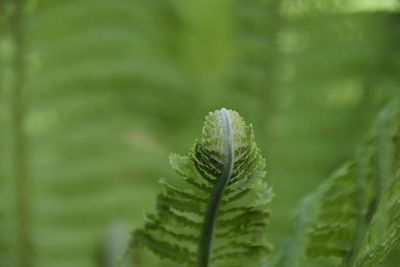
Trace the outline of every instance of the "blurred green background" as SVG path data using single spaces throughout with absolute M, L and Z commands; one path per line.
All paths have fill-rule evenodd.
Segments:
M 276 194 L 272 207 L 272 220 L 267 234 L 277 248 L 290 235 L 293 214 L 302 197 L 316 188 L 334 169 L 351 156 L 385 100 L 398 93 L 400 81 L 400 1 L 396 0 L 143 0 L 87 0 L 41 1 L 0 0 L 0 267 L 110 267 L 123 251 L 129 230 L 142 225 L 144 213 L 154 210 L 156 193 L 161 189 L 157 182 L 160 177 L 177 178 L 169 166 L 168 155 L 172 152 L 186 154 L 196 138 L 200 138 L 204 116 L 210 111 L 224 107 L 235 109 L 249 122 L 253 123 L 257 141 L 267 159 L 268 179 Z M 133 266 L 155 267 L 168 265 L 146 252 L 142 255 L 134 255 Z M 398 251 L 383 266 L 399 267 Z

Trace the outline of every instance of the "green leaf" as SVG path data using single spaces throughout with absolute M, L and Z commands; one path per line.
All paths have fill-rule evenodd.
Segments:
M 309 260 L 319 262 L 326 266 L 349 267 L 367 267 L 378 266 L 393 249 L 399 244 L 400 238 L 400 144 L 399 140 L 400 132 L 400 111 L 397 100 L 384 110 L 379 118 L 377 125 L 359 150 L 354 160 L 346 164 L 320 186 L 318 190 L 306 199 L 301 207 L 298 222 L 298 230 L 281 254 L 275 266 L 295 266 L 305 252 Z M 285 258 L 292 258 L 290 264 L 285 264 Z
M 202 133 L 202 139 L 196 142 L 188 156 L 171 155 L 170 162 L 172 167 L 185 183 L 187 187 L 170 185 L 163 178 L 161 182 L 165 189 L 157 198 L 157 213 L 147 217 L 144 227 L 134 232 L 132 242 L 132 247 L 146 247 L 161 257 L 190 266 L 199 266 L 256 266 L 263 260 L 271 247 L 264 237 L 264 231 L 269 219 L 268 205 L 273 195 L 272 191 L 264 180 L 265 174 L 265 162 L 255 142 L 252 128 L 246 124 L 237 112 L 230 110 L 222 109 L 211 113 L 207 116 Z

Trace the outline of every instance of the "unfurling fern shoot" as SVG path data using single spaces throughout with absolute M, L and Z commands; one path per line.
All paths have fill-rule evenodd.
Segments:
M 187 186 L 183 188 L 171 185 L 164 181 L 165 190 L 157 197 L 157 213 L 153 215 L 148 215 L 143 229 L 134 231 L 132 247 L 146 247 L 161 257 L 186 266 L 206 267 L 211 266 L 215 267 L 220 266 L 226 267 L 259 266 L 270 249 L 270 245 L 265 239 L 264 233 L 269 217 L 268 205 L 273 195 L 272 191 L 265 182 L 265 162 L 255 142 L 251 126 L 246 125 L 243 119 L 237 112 L 223 108 L 209 114 L 206 118 L 202 133 L 202 139 L 195 144 L 188 156 L 171 155 L 170 162 L 174 169 L 184 181 Z

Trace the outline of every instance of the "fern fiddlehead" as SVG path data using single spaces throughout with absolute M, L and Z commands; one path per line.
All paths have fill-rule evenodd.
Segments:
M 197 267 L 206 267 L 209 265 L 212 241 L 214 237 L 217 215 L 224 190 L 230 179 L 231 178 L 234 164 L 232 123 L 230 117 L 229 112 L 225 109 L 221 109 L 219 116 L 211 120 L 221 121 L 218 124 L 222 131 L 217 131 L 222 133 L 223 141 L 223 150 L 222 152 L 224 160 L 221 174 L 213 189 L 209 202 L 204 220 L 198 254 Z M 200 150 L 198 153 L 202 153 Z
M 246 125 L 244 121 L 236 111 L 221 109 L 209 114 L 206 118 L 201 141 L 196 143 L 188 156 L 184 157 L 173 154 L 170 158 L 171 164 L 174 169 L 188 185 L 188 188 L 181 189 L 164 182 L 165 192 L 161 193 L 157 200 L 157 214 L 148 216 L 144 228 L 134 232 L 132 243 L 134 247 L 146 247 L 162 257 L 187 266 L 207 267 L 211 265 L 228 267 L 251 266 L 257 266 L 265 257 L 270 248 L 264 237 L 264 232 L 269 216 L 268 205 L 272 196 L 272 191 L 264 181 L 265 173 L 265 161 L 262 157 L 260 150 L 256 145 L 252 128 Z

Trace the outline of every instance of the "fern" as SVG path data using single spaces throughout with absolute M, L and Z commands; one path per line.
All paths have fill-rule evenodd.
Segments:
M 296 259 L 289 264 L 285 264 L 283 259 L 295 254 L 298 259 L 304 249 L 309 259 L 322 261 L 325 266 L 350 267 L 370 267 L 379 265 L 400 240 L 400 227 L 399 223 L 400 215 L 400 159 L 399 155 L 400 111 L 396 102 L 382 113 L 377 126 L 358 153 L 356 158 L 342 167 L 329 179 L 302 205 L 300 218 L 298 223 L 301 227 L 297 239 L 291 239 L 292 243 L 288 250 L 282 253 L 276 266 L 296 266 Z M 306 233 L 303 238 L 301 232 Z
M 376 102 L 365 99 L 383 95 L 385 90 L 399 85 L 398 64 L 398 12 L 392 9 L 380 12 L 350 8 L 346 1 L 335 6 L 308 0 L 285 1 L 208 1 L 196 3 L 176 1 L 50 1 L 42 0 L 34 12 L 25 14 L 25 25 L 27 77 L 24 91 L 27 113 L 24 128 L 28 145 L 29 197 L 34 223 L 32 227 L 33 265 L 42 267 L 65 266 L 96 266 L 93 254 L 109 226 L 116 218 L 139 223 L 142 212 L 153 205 L 152 196 L 155 190 L 153 178 L 169 171 L 161 162 L 172 148 L 181 149 L 196 129 L 194 117 L 217 105 L 226 105 L 241 109 L 244 115 L 252 117 L 263 137 L 257 144 L 269 148 L 269 171 L 274 173 L 274 188 L 281 198 L 274 202 L 275 223 L 268 237 L 278 242 L 287 230 L 289 209 L 333 164 L 347 158 L 359 133 L 363 132 L 364 124 L 375 112 Z M 14 80 L 10 66 L 15 51 L 9 35 L 8 15 L 13 13 L 15 0 L 0 0 L 0 102 L 0 248 L 0 266 L 11 266 L 21 257 L 17 251 L 17 234 L 13 174 L 11 107 L 13 103 L 7 80 Z M 374 242 L 359 251 L 367 263 L 369 252 L 384 253 L 374 235 L 369 235 Z M 166 266 L 153 257 L 143 256 L 141 266 Z M 307 228 L 313 214 L 305 218 L 309 205 L 301 211 L 303 229 Z M 196 253 L 198 243 L 192 242 L 190 249 Z M 294 187 L 290 185 L 294 179 L 303 181 Z M 301 243 L 303 230 L 298 228 L 298 237 Z M 190 108 L 192 112 L 181 112 Z
M 144 228 L 134 232 L 133 239 L 133 247 L 145 246 L 163 258 L 167 258 L 175 262 L 198 267 L 209 266 L 210 262 L 217 266 L 253 266 L 264 259 L 265 255 L 270 249 L 270 245 L 265 241 L 263 233 L 269 217 L 267 206 L 271 199 L 272 192 L 263 179 L 265 175 L 264 169 L 265 163 L 258 148 L 255 143 L 251 126 L 247 126 L 237 112 L 223 109 L 208 114 L 203 130 L 203 136 L 201 141 L 196 143 L 188 156 L 171 155 L 170 162 L 175 171 L 181 176 L 188 188 L 181 189 L 164 182 L 165 191 L 158 196 L 157 203 L 157 214 L 147 216 Z

